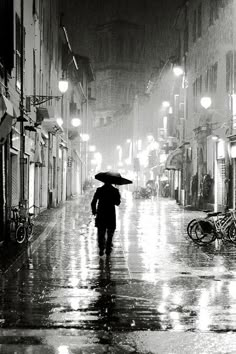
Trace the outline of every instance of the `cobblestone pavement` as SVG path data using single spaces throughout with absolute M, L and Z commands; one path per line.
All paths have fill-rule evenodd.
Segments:
M 61 208 L 44 214 L 36 220 L 34 241 L 25 253 L 1 277 L 0 330 L 0 353 L 161 353 L 236 353 L 236 253 L 236 247 L 219 242 L 203 248 L 197 246 L 191 242 L 185 232 L 188 221 L 202 213 L 187 211 L 180 207 L 172 200 L 164 198 L 149 200 L 132 200 L 130 193 L 125 194 L 117 214 L 117 229 L 114 239 L 114 250 L 110 257 L 98 257 L 96 231 L 89 207 L 90 197 L 85 197 L 67 202 Z

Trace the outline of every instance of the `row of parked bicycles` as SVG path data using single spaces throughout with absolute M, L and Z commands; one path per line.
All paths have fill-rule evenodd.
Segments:
M 218 239 L 225 241 L 230 242 L 236 245 L 236 210 L 228 210 L 225 212 L 212 212 L 205 209 L 206 217 L 196 218 L 190 221 L 187 226 L 187 233 L 193 242 L 201 246 L 210 244 L 211 243 Z

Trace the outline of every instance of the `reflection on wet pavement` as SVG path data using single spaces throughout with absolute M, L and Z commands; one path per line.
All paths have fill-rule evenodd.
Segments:
M 118 210 L 118 225 L 114 240 L 114 250 L 110 258 L 98 256 L 96 237 L 96 231 L 87 206 L 74 201 L 67 203 L 51 235 L 37 249 L 33 254 L 29 252 L 28 260 L 15 276 L 4 280 L 1 285 L 0 324 L 2 328 L 29 328 L 33 329 L 50 328 L 85 329 L 113 331 L 157 330 L 188 331 L 236 331 L 236 248 L 230 244 L 214 244 L 206 248 L 198 247 L 188 239 L 185 231 L 188 221 L 195 216 L 196 212 L 182 210 L 174 201 L 168 199 L 134 200 L 127 194 Z

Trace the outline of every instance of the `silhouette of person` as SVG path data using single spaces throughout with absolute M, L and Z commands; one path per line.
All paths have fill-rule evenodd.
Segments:
M 106 247 L 106 255 L 109 256 L 112 250 L 112 240 L 116 227 L 116 218 L 115 205 L 120 205 L 121 200 L 119 190 L 113 186 L 109 183 L 105 183 L 102 187 L 97 188 L 92 200 L 91 204 L 92 214 L 96 216 L 95 221 L 95 225 L 97 228 L 99 255 L 103 256 Z M 107 234 L 107 239 L 105 238 Z

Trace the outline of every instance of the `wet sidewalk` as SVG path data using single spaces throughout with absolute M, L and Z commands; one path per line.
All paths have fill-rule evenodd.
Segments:
M 69 203 L 73 201 L 73 199 L 71 199 L 55 208 L 46 209 L 35 218 L 33 232 L 28 242 L 24 242 L 23 244 L 18 244 L 10 240 L 4 243 L 0 247 L 0 276 L 10 276 L 19 269 L 27 258 L 29 253 L 33 251 L 49 236 L 53 229 L 56 223 L 58 218 L 64 210 L 66 203 Z M 91 195 L 89 193 L 73 198 L 79 201 L 79 203 L 83 204 L 83 208 L 81 208 L 81 221 L 88 222 L 90 219 L 90 203 Z
M 37 353 L 56 354 L 112 353 L 117 354 L 136 353 L 187 353 L 236 353 L 236 298 L 235 294 L 236 282 L 236 248 L 229 244 L 213 245 L 203 248 L 191 243 L 186 234 L 186 226 L 189 220 L 201 214 L 197 212 L 183 210 L 172 200 L 165 198 L 159 198 L 151 200 L 133 200 L 131 194 L 126 194 L 117 210 L 117 230 L 114 237 L 114 249 L 110 257 L 99 257 L 97 245 L 96 231 L 90 211 L 90 196 L 68 201 L 60 208 L 44 214 L 44 223 L 39 220 L 34 227 L 41 232 L 25 253 L 24 265 L 15 263 L 15 271 L 1 283 L 0 322 L 0 353 Z

